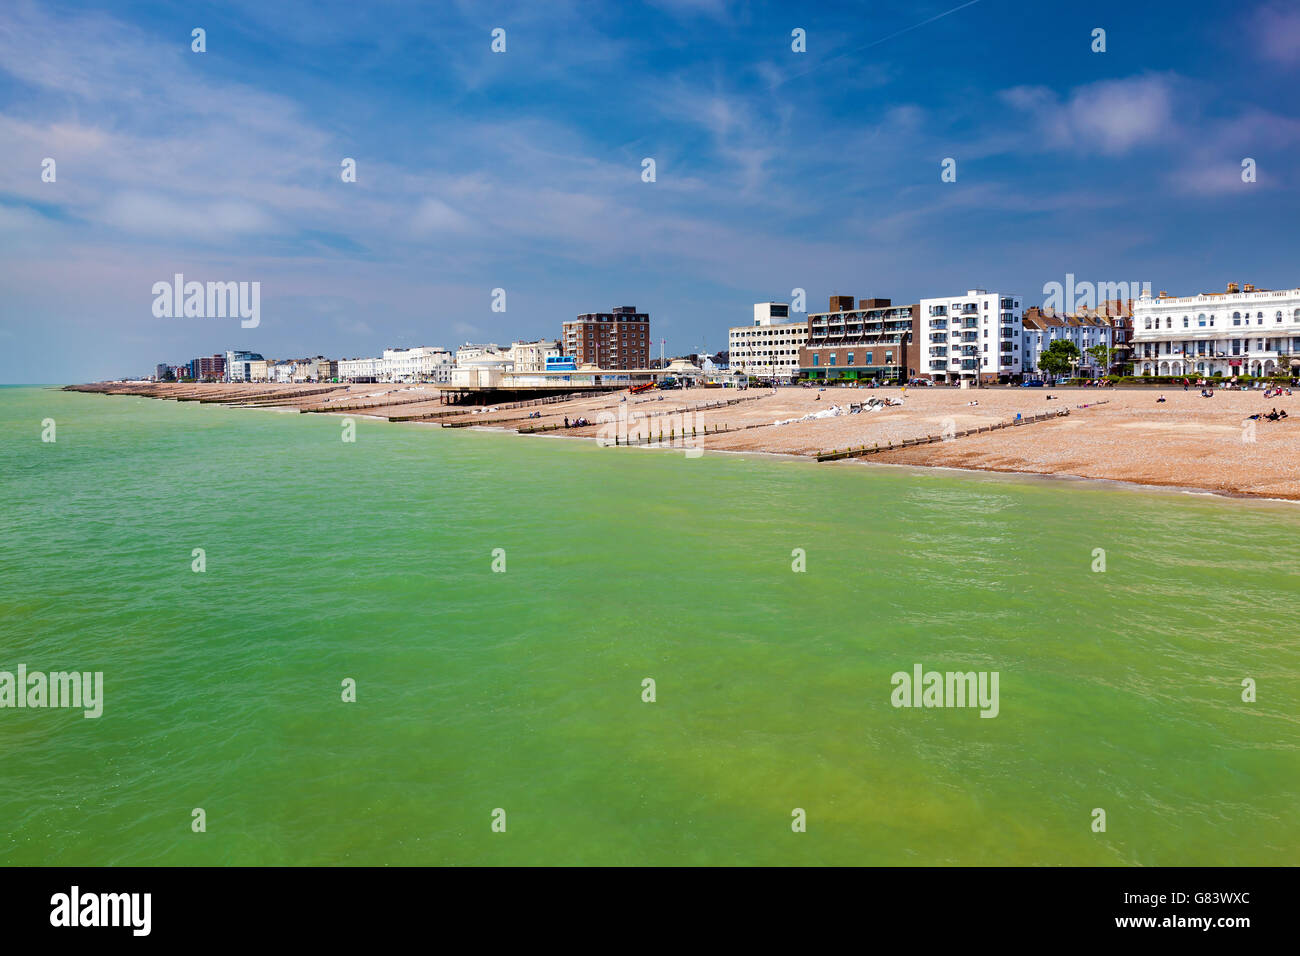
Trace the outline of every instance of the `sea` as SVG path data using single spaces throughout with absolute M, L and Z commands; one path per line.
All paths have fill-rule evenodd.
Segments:
M 720 453 L 598 447 L 591 441 L 356 419 L 353 442 L 339 416 L 0 387 L 0 671 L 102 673 L 102 714 L 71 708 L 0 706 L 0 865 L 1294 865 L 1300 839 L 1300 663 L 1297 505 L 1112 484 Z M 998 706 L 898 706 L 898 679 L 920 672 L 997 675 Z

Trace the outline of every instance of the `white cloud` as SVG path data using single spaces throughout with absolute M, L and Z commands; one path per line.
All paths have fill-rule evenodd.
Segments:
M 1177 129 L 1174 114 L 1174 87 L 1171 77 L 1160 75 L 1144 75 L 1125 79 L 1101 81 L 1072 89 L 1064 101 L 1047 87 L 1025 86 L 1008 89 L 1001 94 L 1004 102 L 1029 115 L 1035 123 L 1039 143 L 1045 147 L 1068 150 L 1095 150 L 1108 155 L 1118 155 L 1157 141 Z

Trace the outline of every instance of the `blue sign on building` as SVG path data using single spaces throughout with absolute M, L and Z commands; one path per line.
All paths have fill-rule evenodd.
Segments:
M 576 356 L 547 356 L 545 360 L 545 370 L 549 372 L 552 371 L 576 371 Z

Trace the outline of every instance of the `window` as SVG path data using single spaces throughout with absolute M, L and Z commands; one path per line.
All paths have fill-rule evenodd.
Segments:
M 866 352 L 865 357 L 864 364 L 868 366 L 872 364 L 872 352 Z
M 1283 315 L 1281 311 L 1276 311 L 1275 321 L 1280 324 L 1283 320 Z
M 1172 316 L 1166 318 L 1166 328 L 1172 328 Z
M 820 358 L 819 354 L 814 353 L 813 358 L 813 366 L 819 366 L 819 358 Z
M 1238 327 L 1241 323 L 1241 316 L 1240 312 L 1233 312 L 1233 325 Z
M 836 353 L 829 353 L 828 358 L 828 365 L 832 366 L 836 366 Z
M 1152 329 L 1152 324 L 1151 320 L 1149 317 L 1145 319 L 1145 329 Z
M 854 363 L 854 353 L 850 351 L 846 356 L 846 364 L 851 367 Z

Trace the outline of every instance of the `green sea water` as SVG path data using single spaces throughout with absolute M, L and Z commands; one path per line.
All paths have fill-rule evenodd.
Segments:
M 98 720 L 70 710 L 0 709 L 0 864 L 1205 864 L 1294 864 L 1300 841 L 1300 654 L 1296 640 L 1298 507 L 1092 484 L 726 455 L 597 448 L 590 442 L 357 420 L 356 443 L 342 442 L 340 418 L 3 387 L 0 406 L 0 669 L 103 671 L 106 703 Z M 1001 712 L 891 707 L 892 673 L 925 669 L 999 672 Z M 356 680 L 357 702 L 341 701 L 343 679 Z M 56 420 L 56 442 L 41 442 L 43 419 Z M 193 809 L 206 811 L 207 832 L 191 831 Z M 1243 678 L 1256 681 L 1258 700 L 1242 702 Z M 642 702 L 642 679 L 656 681 L 656 702 Z M 807 832 L 792 832 L 793 809 L 806 811 Z M 1092 832 L 1094 807 L 1106 810 L 1106 832 Z M 206 571 L 192 571 L 193 548 L 205 549 Z M 506 811 L 506 832 L 492 832 L 494 809 Z M 792 571 L 794 548 L 806 552 L 806 572 Z M 494 549 L 505 550 L 505 573 L 492 571 Z

